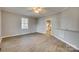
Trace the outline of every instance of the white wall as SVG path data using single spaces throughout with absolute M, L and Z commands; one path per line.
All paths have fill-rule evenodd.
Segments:
M 0 49 L 1 47 L 1 39 L 2 41 L 1 34 L 1 9 L 0 12 Z
M 28 24 L 29 28 L 30 29 L 25 30 L 22 30 L 21 27 L 21 17 L 25 17 L 26 16 L 22 16 L 17 14 L 10 13 L 5 11 L 2 11 L 2 36 L 4 37 L 8 36 L 12 36 L 24 34 L 36 32 L 36 19 L 32 18 L 29 18 L 29 26 Z
M 69 44 L 75 48 L 79 50 L 79 8 L 69 8 L 63 12 L 60 13 L 55 15 L 51 16 L 52 24 L 52 35 L 56 36 L 56 37 L 61 39 L 63 41 Z M 37 31 L 42 33 L 45 32 L 45 22 L 44 18 L 40 18 L 38 21 L 38 25 L 39 24 L 37 28 Z M 41 28 L 40 29 L 40 27 L 41 27 Z M 40 32 L 40 30 L 41 30 L 41 31 Z
M 79 25 L 78 27 L 79 23 L 79 8 L 69 8 L 69 9 L 62 13 L 61 14 L 61 28 L 64 29 L 75 31 L 79 31 Z
M 0 11 L 0 37 L 1 35 L 1 9 Z
M 73 46 L 74 48 L 79 49 L 79 10 L 78 12 L 79 8 L 69 8 L 69 9 L 59 14 L 55 15 L 56 19 L 53 19 L 55 17 L 52 17 L 52 20 L 53 18 L 52 22 L 53 20 L 60 22 L 59 23 L 55 22 L 55 24 L 59 25 L 59 27 L 57 26 L 53 26 L 53 30 L 55 35 L 60 38 L 64 40 L 66 42 Z M 58 18 L 58 16 L 59 16 L 59 17 Z M 60 20 L 61 21 L 59 21 L 59 20 Z
M 46 32 L 46 24 L 45 26 L 46 21 L 45 23 L 46 19 L 44 18 L 40 18 L 39 20 L 38 18 L 37 25 L 37 32 L 44 33 Z

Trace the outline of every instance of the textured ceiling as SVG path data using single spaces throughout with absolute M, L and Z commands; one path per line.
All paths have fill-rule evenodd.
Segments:
M 60 12 L 66 8 L 64 7 L 43 7 L 45 11 L 44 13 L 37 14 L 32 11 L 32 7 L 3 7 L 2 10 L 10 12 L 19 14 L 31 17 L 40 17 L 52 15 L 57 13 Z

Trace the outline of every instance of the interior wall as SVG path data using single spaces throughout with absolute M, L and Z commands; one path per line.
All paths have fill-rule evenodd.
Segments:
M 0 12 L 0 43 L 1 43 L 2 38 L 1 35 L 1 18 L 2 20 L 1 15 L 1 9 Z M 0 48 L 1 48 L 1 44 L 0 44 Z
M 0 44 L 2 39 L 1 36 L 1 9 L 0 11 Z M 1 46 L 0 45 L 0 47 L 1 47 Z
M 37 32 L 42 33 L 46 33 L 46 24 L 45 26 L 46 21 L 45 18 L 40 18 L 39 20 L 38 18 L 37 25 Z
M 69 44 L 75 48 L 79 50 L 79 8 L 69 8 L 63 12 L 59 13 L 55 15 L 51 16 L 52 24 L 52 35 L 56 36 L 57 38 L 61 38 L 61 40 Z M 38 27 L 37 26 L 37 31 L 42 33 L 45 32 L 45 27 L 46 23 L 45 25 L 45 19 L 44 18 L 40 18 L 38 21 Z M 38 28 L 39 27 L 40 27 L 42 28 Z M 41 30 L 41 31 L 40 32 L 40 30 Z
M 24 30 L 22 29 L 21 28 L 21 18 L 26 16 L 22 16 L 17 14 L 9 13 L 11 12 L 2 11 L 2 35 L 3 37 L 10 36 L 20 35 L 29 33 L 33 33 L 36 32 L 36 19 L 32 18 L 29 18 L 29 25 L 28 23 L 29 28 Z
M 79 23 L 79 10 L 78 12 L 79 8 L 70 8 L 65 11 L 59 14 L 55 15 L 55 18 L 57 19 L 53 19 L 53 16 L 52 18 L 53 20 L 51 21 L 55 20 L 58 21 L 54 23 L 60 26 L 53 26 L 53 30 L 55 35 L 60 38 L 67 42 L 74 47 L 74 48 L 79 49 L 79 25 L 78 27 Z M 59 22 L 59 20 L 60 20 L 60 21 Z M 57 24 L 57 22 L 58 22 L 58 23 Z
M 0 11 L 0 38 L 1 36 L 1 9 Z

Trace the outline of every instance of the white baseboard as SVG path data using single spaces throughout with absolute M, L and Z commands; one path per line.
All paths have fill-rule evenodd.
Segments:
M 58 36 L 53 34 L 52 36 L 56 37 L 57 38 L 63 42 L 69 45 L 74 48 L 74 49 L 79 50 L 79 48 L 72 44 L 64 40 L 63 39 L 63 38 L 58 37 Z
M 29 33 L 19 34 L 12 35 L 2 36 L 1 38 L 11 37 L 16 36 L 17 36 L 28 34 L 35 33 L 37 32 L 33 32 Z

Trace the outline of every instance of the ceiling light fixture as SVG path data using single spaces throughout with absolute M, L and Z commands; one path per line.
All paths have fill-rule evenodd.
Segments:
M 32 9 L 34 10 L 32 11 L 38 14 L 41 12 L 42 12 L 43 9 L 40 7 L 33 7 Z

